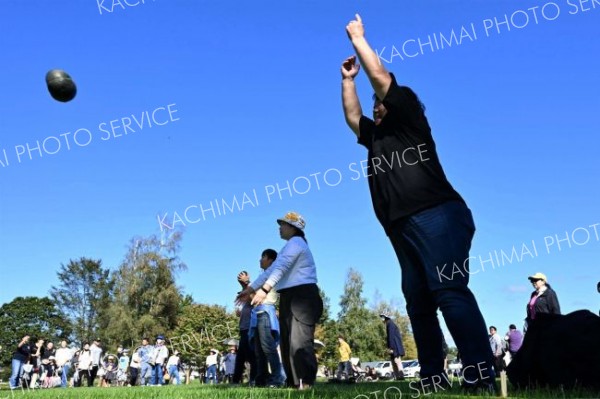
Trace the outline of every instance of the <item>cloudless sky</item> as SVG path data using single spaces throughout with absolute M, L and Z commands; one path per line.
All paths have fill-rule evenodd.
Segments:
M 178 275 L 178 283 L 199 302 L 233 306 L 237 273 L 244 268 L 256 276 L 262 249 L 283 247 L 274 219 L 293 209 L 307 220 L 306 234 L 317 263 L 320 287 L 329 295 L 335 315 L 347 271 L 351 266 L 363 274 L 365 296 L 371 301 L 376 293 L 403 306 L 399 267 L 392 248 L 373 213 L 366 179 L 359 171 L 366 154 L 344 122 L 340 97 L 340 65 L 353 51 L 344 29 L 357 11 L 363 17 L 367 39 L 400 83 L 411 86 L 423 100 L 445 173 L 473 211 L 477 231 L 472 246 L 471 284 L 487 323 L 497 325 L 502 334 L 511 322 L 521 327 L 530 291 L 527 275 L 543 271 L 557 292 L 564 314 L 581 308 L 598 312 L 600 296 L 596 291 L 600 250 L 599 176 L 600 46 L 600 4 L 599 0 L 513 1 L 299 1 L 281 2 L 129 0 L 129 4 L 115 0 L 28 1 L 4 0 L 0 5 L 0 40 L 2 44 L 2 92 L 0 96 L 0 304 L 25 295 L 46 296 L 61 264 L 83 256 L 98 259 L 114 271 L 120 264 L 132 237 L 160 234 L 163 222 L 185 229 L 181 256 L 189 268 Z M 77 97 L 67 104 L 51 99 L 43 78 L 53 68 L 65 69 L 77 83 Z M 372 91 L 362 71 L 357 83 L 364 112 L 370 116 Z M 236 210 L 219 215 L 215 203 L 223 210 L 223 200 Z M 440 34 L 453 44 L 440 48 Z

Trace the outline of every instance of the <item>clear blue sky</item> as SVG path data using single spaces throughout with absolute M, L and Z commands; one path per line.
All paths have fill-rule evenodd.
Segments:
M 0 206 L 0 270 L 2 274 L 1 304 L 21 295 L 46 296 L 61 263 L 84 256 L 102 259 L 105 266 L 115 269 L 123 259 L 129 239 L 160 232 L 157 214 L 170 224 L 190 206 L 189 220 L 199 220 L 199 208 L 236 197 L 244 209 L 221 215 L 205 212 L 206 220 L 186 224 L 181 256 L 190 268 L 178 276 L 178 283 L 199 302 L 231 306 L 238 287 L 234 277 L 241 268 L 257 274 L 259 253 L 266 247 L 281 249 L 275 218 L 293 209 L 307 219 L 306 233 L 317 263 L 320 284 L 331 299 L 335 314 L 347 269 L 352 266 L 363 274 L 367 299 L 379 289 L 384 299 L 401 298 L 399 265 L 372 209 L 366 180 L 351 170 L 367 156 L 345 124 L 340 103 L 340 64 L 353 51 L 343 28 L 357 11 L 363 16 L 367 39 L 399 81 L 412 87 L 424 102 L 445 172 L 473 211 L 477 229 L 471 255 L 481 256 L 485 270 L 471 276 L 471 284 L 487 321 L 504 332 L 510 322 L 521 326 L 530 289 L 526 276 L 541 270 L 556 290 L 564 312 L 585 308 L 598 312 L 600 301 L 596 288 L 600 250 L 599 206 L 598 113 L 600 106 L 600 2 L 572 0 L 542 1 L 381 1 L 273 2 L 129 0 L 130 6 L 116 0 L 31 1 L 4 0 L 0 7 L 0 36 L 2 44 L 2 94 L 0 98 Z M 51 100 L 43 80 L 47 71 L 55 67 L 69 71 L 79 87 L 76 99 L 66 104 Z M 366 112 L 370 114 L 371 89 L 361 73 L 358 90 Z M 296 180 L 296 191 L 267 194 Z M 519 256 L 498 261 L 493 252 L 510 254 L 514 245 Z M 473 271 L 481 270 L 481 262 L 472 263 Z M 123 123 L 131 124 L 125 136 Z

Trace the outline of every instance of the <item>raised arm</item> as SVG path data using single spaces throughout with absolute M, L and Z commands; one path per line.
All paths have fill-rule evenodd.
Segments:
M 360 65 L 356 63 L 356 56 L 351 56 L 344 61 L 341 68 L 342 78 L 342 100 L 345 119 L 348 125 L 357 136 L 359 136 L 359 124 L 362 114 L 362 110 L 356 91 L 354 79 L 357 75 L 360 69 Z
M 365 32 L 360 15 L 356 14 L 356 19 L 349 22 L 346 28 L 346 31 L 359 59 L 360 63 L 364 69 L 377 96 L 380 100 L 384 99 L 389 89 L 392 80 L 390 74 L 380 62 L 379 58 L 369 45 L 364 36 Z

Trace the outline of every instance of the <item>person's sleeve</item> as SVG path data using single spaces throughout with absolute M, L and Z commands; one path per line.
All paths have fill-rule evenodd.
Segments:
M 552 291 L 551 301 L 552 307 L 552 313 L 557 314 L 561 314 L 560 307 L 557 296 L 555 292 L 556 291 Z
M 264 284 L 267 279 L 269 275 L 268 271 L 272 268 L 269 268 L 268 270 L 264 272 L 260 274 L 258 278 L 248 285 L 249 286 L 255 291 L 256 291 Z
M 390 87 L 385 97 L 382 102 L 388 111 L 388 115 L 385 116 L 393 118 L 395 122 L 406 125 L 415 125 L 422 121 L 424 116 L 424 112 L 414 92 L 409 88 L 405 86 L 399 86 L 397 83 L 394 75 L 390 73 L 392 80 Z
M 359 121 L 359 134 L 357 142 L 362 145 L 369 149 L 371 148 L 373 134 L 374 128 L 375 130 L 375 125 L 374 121 L 370 119 L 363 115 Z
M 297 260 L 300 255 L 304 250 L 296 241 L 302 239 L 292 237 L 287 243 L 277 256 L 276 260 L 273 263 L 260 277 L 262 277 L 257 281 L 256 281 L 251 284 L 252 288 L 256 290 L 262 286 L 265 282 L 273 288 L 291 268 Z

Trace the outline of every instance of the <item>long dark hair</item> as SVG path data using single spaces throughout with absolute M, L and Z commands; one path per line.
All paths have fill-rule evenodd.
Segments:
M 298 228 L 294 226 L 292 226 L 294 229 L 295 230 L 293 236 L 291 237 L 293 237 L 297 236 L 302 238 L 306 243 L 307 241 L 304 231 L 303 231 Z

